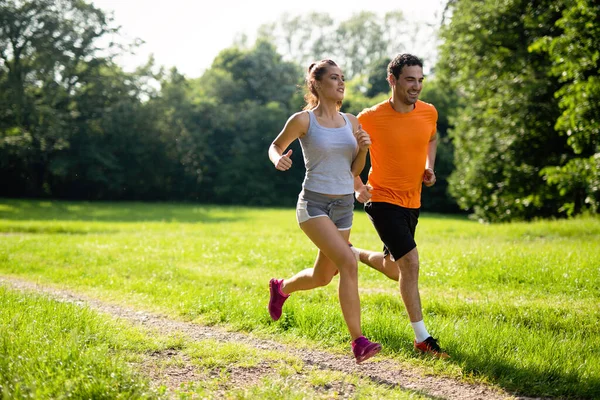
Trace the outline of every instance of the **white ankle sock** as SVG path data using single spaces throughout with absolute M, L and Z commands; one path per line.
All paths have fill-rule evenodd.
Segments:
M 414 331 L 416 338 L 417 343 L 421 343 L 422 342 L 430 336 L 424 324 L 423 320 L 416 322 L 411 322 L 411 325 Z
M 359 250 L 354 247 L 355 246 L 350 246 L 350 248 L 354 255 L 358 263 L 359 261 L 360 263 L 360 254 Z

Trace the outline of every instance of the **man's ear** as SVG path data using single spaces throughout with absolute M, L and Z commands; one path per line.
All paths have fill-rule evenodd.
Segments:
M 395 86 L 396 82 L 396 79 L 393 74 L 389 74 L 387 78 L 388 82 L 390 86 L 391 87 Z

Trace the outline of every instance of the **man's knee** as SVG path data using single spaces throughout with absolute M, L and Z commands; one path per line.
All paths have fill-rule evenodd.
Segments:
M 398 260 L 396 262 L 401 273 L 408 274 L 418 274 L 419 268 L 419 261 L 418 254 L 415 248 L 405 255 Z
M 314 282 L 317 287 L 327 286 L 332 280 L 333 276 L 334 275 L 318 275 L 314 277 Z

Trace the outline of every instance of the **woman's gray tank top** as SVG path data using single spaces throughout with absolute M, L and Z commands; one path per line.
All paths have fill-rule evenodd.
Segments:
M 307 133 L 299 139 L 303 153 L 306 171 L 303 188 L 315 192 L 325 194 L 354 194 L 354 177 L 351 171 L 351 165 L 357 151 L 357 142 L 353 134 L 352 124 L 345 114 L 341 113 L 346 123 L 343 127 L 335 128 L 328 128 L 320 126 L 312 110 L 308 111 L 310 123 Z

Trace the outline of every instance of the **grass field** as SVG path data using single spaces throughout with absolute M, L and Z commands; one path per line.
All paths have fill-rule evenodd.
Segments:
M 274 324 L 266 311 L 269 278 L 286 277 L 313 264 L 316 249 L 297 227 L 293 210 L 166 204 L 117 203 L 79 203 L 46 201 L 0 200 L 0 274 L 75 290 L 106 301 L 129 304 L 139 308 L 203 324 L 223 324 L 234 330 L 248 331 L 287 342 L 303 341 L 317 347 L 349 352 L 349 338 L 338 306 L 336 280 L 328 287 L 293 295 L 285 305 L 283 318 Z M 363 265 L 359 267 L 364 334 L 384 344 L 384 354 L 406 363 L 422 366 L 437 374 L 491 383 L 523 395 L 600 398 L 600 217 L 526 223 L 484 225 L 463 218 L 423 214 L 416 232 L 421 261 L 420 285 L 426 325 L 453 357 L 448 361 L 434 361 L 417 356 L 412 349 L 412 331 L 397 291 L 397 284 Z M 356 246 L 378 250 L 380 243 L 364 212 L 357 211 L 351 239 Z M 10 319 L 1 319 L 4 338 L 11 332 Z M 146 391 L 143 379 L 127 390 Z M 133 379 L 126 370 L 116 366 L 124 381 Z M 16 307 L 14 301 L 2 304 L 3 309 Z M 39 307 L 40 316 L 50 312 L 44 305 Z M 4 346 L 2 357 L 10 356 Z

